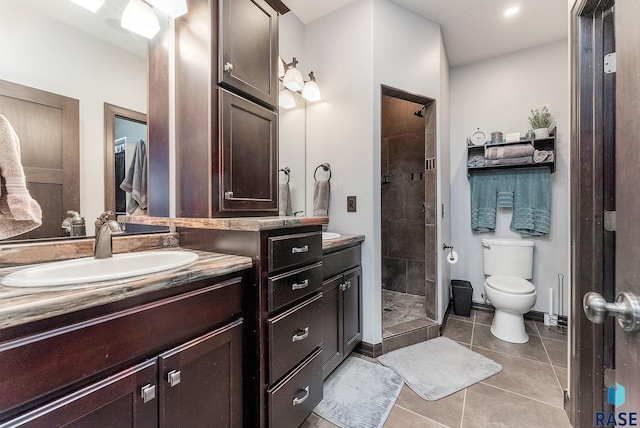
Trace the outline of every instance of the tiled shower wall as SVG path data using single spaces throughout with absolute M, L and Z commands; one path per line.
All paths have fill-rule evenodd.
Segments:
M 413 115 L 422 105 L 384 94 L 382 98 L 381 165 L 382 280 L 384 289 L 417 295 L 426 296 L 426 317 L 435 318 L 436 288 L 436 183 L 435 160 L 429 164 L 430 169 L 425 169 L 425 159 L 435 159 L 435 104 L 431 104 L 423 111 L 424 119 Z

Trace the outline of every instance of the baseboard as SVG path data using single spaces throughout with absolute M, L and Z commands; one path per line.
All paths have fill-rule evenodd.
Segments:
M 382 354 L 382 343 L 372 344 L 363 341 L 356 347 L 355 352 L 356 352 L 371 358 L 376 358 Z

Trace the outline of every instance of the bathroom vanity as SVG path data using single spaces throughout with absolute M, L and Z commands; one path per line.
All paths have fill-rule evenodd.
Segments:
M 199 252 L 199 260 L 188 267 L 148 277 L 91 284 L 77 288 L 28 289 L 0 288 L 0 426 L 144 426 L 196 426 L 206 421 L 215 426 L 243 426 L 243 375 L 247 369 L 243 348 L 247 332 L 242 314 L 246 310 L 248 277 L 251 260 L 245 257 Z M 2 274 L 14 269 L 2 269 Z

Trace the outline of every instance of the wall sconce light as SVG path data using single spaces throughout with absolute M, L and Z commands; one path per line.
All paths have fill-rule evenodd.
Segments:
M 160 26 L 156 16 L 149 5 L 140 0 L 130 0 L 125 9 L 122 16 L 121 23 L 122 27 L 147 38 L 151 39 L 160 31 Z
M 283 78 L 283 85 L 288 89 L 292 91 L 301 91 L 304 86 L 304 82 L 303 77 L 301 73 L 296 67 L 298 60 L 294 57 L 291 63 L 285 65 L 286 70 L 285 74 Z
M 309 81 L 304 81 L 300 72 L 296 67 L 298 60 L 294 57 L 291 63 L 286 63 L 279 57 L 279 79 L 282 81 L 285 88 L 279 94 L 279 106 L 288 109 L 295 106 L 295 99 L 292 92 L 297 92 L 301 93 L 302 97 L 311 102 L 317 101 L 321 99 L 321 95 L 320 90 L 315 80 L 315 76 L 313 71 L 309 72 Z
M 69 0 L 72 2 L 92 12 L 92 13 L 96 13 L 104 4 L 106 0 Z

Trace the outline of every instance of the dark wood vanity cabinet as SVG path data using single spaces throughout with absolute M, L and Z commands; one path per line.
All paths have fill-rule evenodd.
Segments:
M 246 409 L 245 414 L 255 416 L 255 420 L 244 419 L 247 426 L 297 427 L 303 423 L 323 396 L 322 360 L 323 322 L 322 265 L 322 243 L 320 226 L 304 226 L 270 230 L 250 231 L 181 229 L 181 245 L 190 248 L 248 256 L 254 258 L 254 279 L 256 287 L 253 291 L 254 317 L 245 317 L 246 328 L 254 334 L 252 343 L 245 350 L 245 356 L 255 356 L 253 369 L 245 373 L 255 397 L 252 409 Z
M 323 255 L 323 334 L 323 351 L 322 355 L 323 371 L 323 378 L 325 378 L 350 354 L 361 341 L 362 337 L 362 296 L 361 251 L 360 244 L 349 247 L 333 250 Z
M 0 427 L 52 427 L 61 426 L 84 427 L 160 427 L 193 426 L 243 427 L 243 355 L 242 280 L 236 278 L 149 303 L 105 314 L 68 325 L 0 343 L 0 376 Z
M 163 26 L 158 38 L 165 41 L 166 49 L 158 49 L 155 41 L 149 51 L 150 89 L 167 86 L 168 74 L 157 71 L 176 69 L 172 84 L 175 90 L 175 117 L 176 213 L 178 217 L 201 218 L 278 215 L 278 141 L 277 108 L 278 14 L 265 0 L 188 0 L 188 13 L 176 19 L 174 26 Z M 163 155 L 169 144 L 169 129 L 158 126 L 168 120 L 170 98 L 153 96 L 150 100 L 148 123 L 151 130 L 162 130 L 154 133 L 154 149 L 149 151 L 150 171 L 169 169 L 168 158 Z M 167 51 L 171 38 L 175 38 L 175 52 L 170 56 Z

